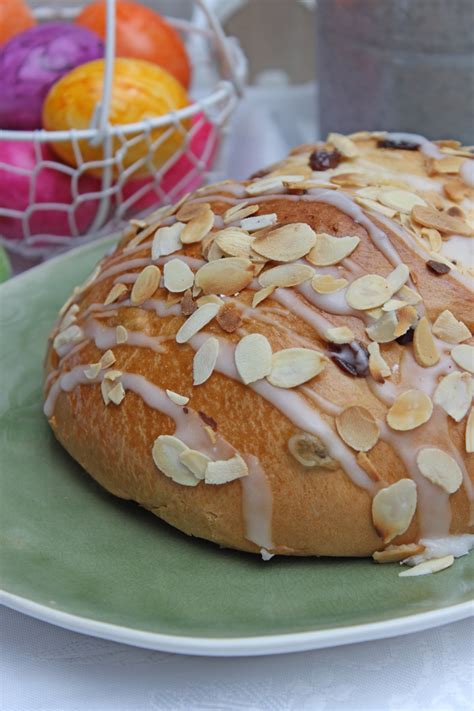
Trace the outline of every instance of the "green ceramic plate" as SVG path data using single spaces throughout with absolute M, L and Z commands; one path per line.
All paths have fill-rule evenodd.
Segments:
M 379 566 L 367 560 L 275 558 L 267 564 L 253 556 L 220 550 L 213 545 L 184 536 L 134 504 L 121 502 L 101 490 L 55 441 L 41 412 L 41 369 L 47 335 L 56 314 L 72 287 L 82 280 L 113 241 L 108 239 L 69 253 L 0 286 L 0 354 L 1 534 L 2 538 L 1 571 L 6 604 L 37 617 L 79 631 L 150 648 L 200 654 L 257 654 L 307 649 L 405 633 L 469 616 L 474 587 L 474 555 L 457 560 L 452 568 L 435 575 L 407 579 L 399 578 L 397 565 Z

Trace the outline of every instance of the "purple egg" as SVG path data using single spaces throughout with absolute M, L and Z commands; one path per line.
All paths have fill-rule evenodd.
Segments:
M 0 49 L 0 128 L 28 130 L 41 128 L 41 117 L 43 101 L 51 86 L 64 75 L 79 65 L 100 58 L 104 56 L 104 46 L 98 35 L 87 29 L 70 23 L 52 22 L 33 27 L 15 36 Z

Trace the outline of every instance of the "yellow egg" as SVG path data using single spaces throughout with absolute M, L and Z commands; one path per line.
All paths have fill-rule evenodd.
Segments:
M 116 58 L 114 65 L 114 81 L 108 121 L 113 125 L 134 123 L 158 117 L 189 105 L 189 100 L 185 90 L 173 76 L 157 65 L 147 61 L 128 58 Z M 79 66 L 60 79 L 49 91 L 43 106 L 43 127 L 49 130 L 85 129 L 89 127 L 96 105 L 102 99 L 105 62 L 100 59 Z M 114 162 L 114 172 L 116 176 L 123 170 L 149 154 L 149 162 L 132 173 L 135 178 L 163 165 L 181 146 L 190 121 L 184 121 L 183 130 L 173 129 L 170 125 L 150 131 L 148 137 L 140 132 L 125 136 L 127 144 L 124 149 L 124 141 L 116 136 L 113 141 L 113 150 L 119 160 Z M 61 159 L 74 167 L 82 162 L 77 158 L 72 142 L 54 142 L 51 146 Z M 78 145 L 83 162 L 103 160 L 103 145 L 94 146 L 87 140 L 79 140 Z M 87 171 L 96 174 L 102 173 L 96 166 L 91 166 Z M 158 141 L 159 145 L 152 148 L 150 144 Z

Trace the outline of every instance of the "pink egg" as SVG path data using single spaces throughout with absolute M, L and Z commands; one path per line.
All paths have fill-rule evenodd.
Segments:
M 75 180 L 72 176 L 73 170 L 58 163 L 50 149 L 44 144 L 40 147 L 42 159 L 53 162 L 38 169 L 34 143 L 28 142 L 0 141 L 0 234 L 7 239 L 18 240 L 24 236 L 22 215 L 29 205 L 34 203 L 34 209 L 28 218 L 29 230 L 32 235 L 72 236 L 73 231 L 66 209 L 41 207 L 47 203 L 61 203 L 66 207 L 73 202 Z M 71 217 L 76 224 L 78 233 L 86 231 L 95 216 L 98 202 L 95 198 L 86 199 L 73 210 Z M 78 180 L 78 194 L 83 195 L 100 191 L 100 181 L 94 177 L 83 175 Z M 18 215 L 4 214 L 5 210 L 18 211 Z M 30 202 L 30 190 L 34 190 L 31 203 Z M 21 169 L 21 172 L 13 171 L 12 168 Z
M 214 162 L 219 142 L 219 134 L 214 125 L 205 118 L 204 114 L 200 113 L 193 118 L 190 143 L 185 153 L 176 159 L 167 170 L 159 182 L 159 189 L 152 177 L 127 181 L 122 190 L 123 201 L 130 199 L 128 212 L 134 213 L 157 206 L 161 202 L 176 201 L 188 192 L 196 190 L 203 182 L 202 172 L 209 169 Z M 197 161 L 202 161 L 203 166 L 198 170 L 195 165 Z M 160 191 L 165 195 L 161 198 Z

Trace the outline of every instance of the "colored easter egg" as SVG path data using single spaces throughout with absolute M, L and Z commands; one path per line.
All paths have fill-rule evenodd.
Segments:
M 141 4 L 124 0 L 116 0 L 116 55 L 120 57 L 129 57 L 147 60 L 158 64 L 164 68 L 182 83 L 184 87 L 188 88 L 190 83 L 190 64 L 184 44 L 176 30 L 156 12 Z M 85 7 L 76 19 L 77 23 L 94 31 L 105 40 L 106 32 L 106 4 L 104 0 L 100 0 Z
M 165 70 L 155 64 L 143 60 L 119 58 L 114 61 L 114 77 L 108 122 L 113 125 L 135 123 L 162 116 L 171 111 L 185 107 L 189 102 L 186 92 L 178 81 Z M 89 127 L 96 105 L 102 99 L 104 79 L 104 60 L 97 60 L 78 67 L 57 82 L 51 89 L 45 101 L 43 111 L 43 124 L 46 129 L 52 130 L 83 129 Z M 182 145 L 189 121 L 184 121 L 182 131 L 169 125 L 142 133 L 128 135 L 126 144 L 116 136 L 113 141 L 113 149 L 115 154 L 114 175 L 118 175 L 131 165 L 135 176 L 145 175 L 151 167 L 157 168 L 164 164 Z M 88 140 L 79 140 L 79 147 L 84 162 L 103 160 L 103 145 L 91 145 Z M 53 148 L 62 159 L 72 165 L 76 165 L 76 157 L 71 142 L 55 142 Z M 94 165 L 87 167 L 90 172 L 100 175 L 101 169 Z
M 27 29 L 34 26 L 36 22 L 28 6 L 24 0 L 0 0 L 0 44 L 7 42 L 10 38 Z
M 205 118 L 204 114 L 200 113 L 193 117 L 190 133 L 191 137 L 185 152 L 178 156 L 158 181 L 159 191 L 155 190 L 157 186 L 154 177 L 149 177 L 138 180 L 132 180 L 124 184 L 122 191 L 122 197 L 130 207 L 130 213 L 135 213 L 150 208 L 154 208 L 161 202 L 160 197 L 163 193 L 171 200 L 176 201 L 188 192 L 196 190 L 203 182 L 202 172 L 209 169 L 213 164 L 219 143 L 219 133 L 215 126 Z
M 97 35 L 86 29 L 69 23 L 51 22 L 34 27 L 14 37 L 0 49 L 0 128 L 18 129 L 25 130 L 40 128 L 43 101 L 51 86 L 59 79 L 76 66 L 103 56 L 104 52 L 103 43 Z
M 28 219 L 29 230 L 31 235 L 51 235 L 68 236 L 72 234 L 71 225 L 66 209 L 45 207 L 45 203 L 58 203 L 67 206 L 72 203 L 75 189 L 75 182 L 71 174 L 73 170 L 60 164 L 55 168 L 50 165 L 37 168 L 36 148 L 33 142 L 0 141 L 0 236 L 16 241 L 24 236 L 22 216 L 30 204 L 30 191 L 34 180 L 33 201 L 35 207 Z M 85 199 L 76 207 L 73 213 L 79 233 L 85 232 L 94 218 L 98 205 L 97 199 Z M 77 192 L 82 196 L 100 190 L 100 181 L 90 176 L 84 175 L 79 178 Z M 54 161 L 55 158 L 48 146 L 44 144 L 39 147 L 43 161 Z M 18 211 L 18 216 L 6 215 L 2 214 L 2 209 Z M 11 171 L 4 165 L 22 169 L 21 173 Z

